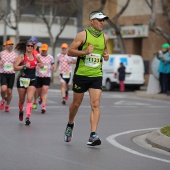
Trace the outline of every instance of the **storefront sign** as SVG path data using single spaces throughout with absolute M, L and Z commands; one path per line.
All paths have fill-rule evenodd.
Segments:
M 135 38 L 144 37 L 148 37 L 148 26 L 146 25 L 140 25 L 136 26 L 127 26 L 121 27 L 121 34 L 123 38 Z M 110 28 L 112 29 L 109 29 L 104 31 L 109 37 L 110 38 L 116 38 L 116 34 L 114 29 Z

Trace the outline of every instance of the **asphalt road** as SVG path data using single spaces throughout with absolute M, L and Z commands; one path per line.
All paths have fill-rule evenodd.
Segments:
M 17 105 L 18 101 L 18 95 L 15 87 L 11 104 L 11 109 L 10 114 L 0 110 L 0 170 L 85 170 L 165 170 L 169 170 L 170 164 L 170 156 L 161 152 L 147 149 L 136 144 L 133 140 L 136 137 L 151 131 L 155 128 L 158 128 L 169 124 L 170 116 L 169 101 L 163 100 L 157 100 L 137 97 L 134 92 L 127 92 L 123 93 L 115 92 L 103 92 L 101 100 L 101 117 L 98 130 L 98 133 L 102 141 L 102 145 L 95 147 L 91 147 L 86 145 L 90 132 L 90 125 L 89 121 L 90 109 L 88 92 L 85 96 L 75 121 L 74 135 L 72 141 L 69 143 L 65 143 L 63 139 L 65 129 L 68 119 L 68 114 L 69 104 L 73 94 L 70 91 L 70 100 L 64 107 L 61 103 L 61 98 L 60 91 L 55 89 L 50 89 L 47 104 L 47 114 L 40 114 L 40 106 L 31 115 L 31 126 L 25 126 L 24 123 L 18 120 L 18 109 Z

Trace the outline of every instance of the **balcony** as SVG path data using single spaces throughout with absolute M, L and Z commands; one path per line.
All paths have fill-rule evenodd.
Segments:
M 43 21 L 40 17 L 33 15 L 25 14 L 21 16 L 20 21 L 20 22 L 24 22 L 39 23 L 43 23 Z M 66 18 L 67 17 L 61 17 L 57 16 L 56 18 L 55 16 L 54 23 L 60 25 L 61 25 L 65 22 Z M 77 19 L 74 17 L 70 17 L 69 21 L 68 21 L 67 25 L 77 26 Z M 49 16 L 44 16 L 46 17 L 48 21 L 53 19 L 52 18 L 52 17 L 48 15 Z

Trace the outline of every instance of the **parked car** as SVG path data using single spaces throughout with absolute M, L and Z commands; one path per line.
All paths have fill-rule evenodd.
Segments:
M 102 65 L 103 72 L 103 78 L 102 85 L 104 86 L 105 90 L 111 90 L 119 84 L 118 75 L 118 70 L 120 63 L 123 63 L 126 68 L 126 72 L 124 84 L 129 86 L 133 86 L 135 89 L 139 89 L 140 87 L 140 86 L 144 85 L 145 80 L 144 79 L 144 65 L 142 57 L 138 55 L 128 54 L 111 54 L 109 55 L 109 59 L 108 61 L 104 61 L 103 59 L 103 67 Z

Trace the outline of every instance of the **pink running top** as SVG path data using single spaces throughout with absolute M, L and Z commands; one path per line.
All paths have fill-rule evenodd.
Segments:
M 64 74 L 71 73 L 72 69 L 71 65 L 71 61 L 74 59 L 66 54 L 61 54 L 61 53 L 57 55 L 57 61 L 59 65 L 59 70 L 60 74 Z
M 2 68 L 1 73 L 5 73 L 10 74 L 15 73 L 14 68 L 14 64 L 16 57 L 16 53 L 14 51 L 10 52 L 9 52 L 6 50 L 5 50 L 1 52 L 1 61 L 3 64 L 1 68 Z
M 46 55 L 48 56 L 45 56 L 39 55 L 41 61 L 43 62 L 44 66 L 43 68 L 39 68 L 39 70 L 37 70 L 37 76 L 40 77 L 51 77 L 51 65 L 54 64 L 54 60 L 53 56 L 52 56 L 48 54 Z

